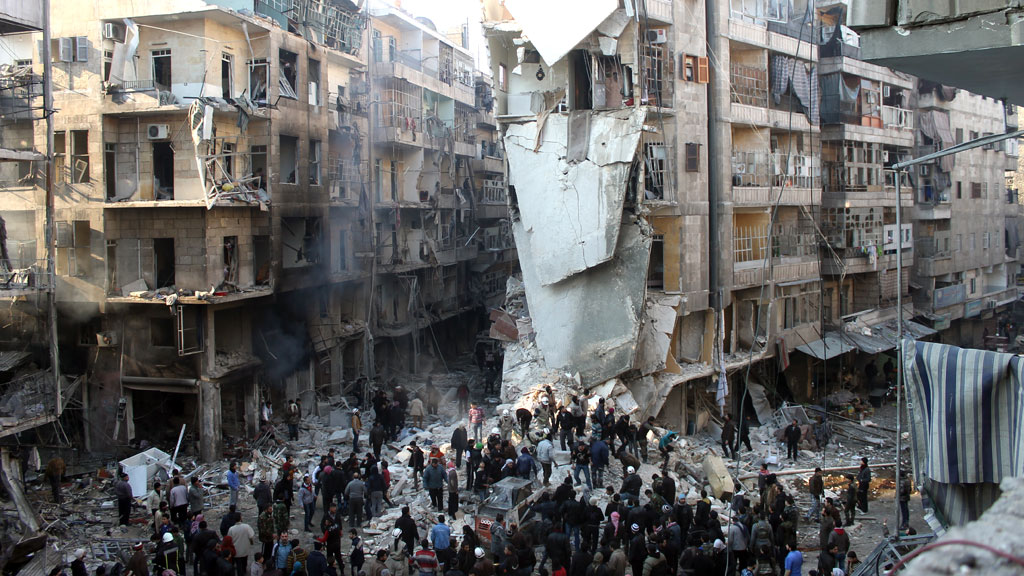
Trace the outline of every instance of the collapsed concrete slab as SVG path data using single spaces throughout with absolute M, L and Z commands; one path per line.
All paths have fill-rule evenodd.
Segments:
M 671 338 L 676 326 L 677 311 L 681 301 L 680 296 L 663 296 L 659 298 L 648 298 L 645 308 L 644 319 L 641 330 L 636 362 L 636 368 L 644 375 L 648 375 L 666 368 L 666 364 L 670 356 Z
M 526 228 L 521 220 L 512 225 L 519 252 L 525 287 L 537 344 L 549 369 L 567 369 L 579 373 L 584 386 L 593 386 L 632 369 L 639 334 L 651 245 L 650 231 L 640 219 L 623 225 L 614 258 L 610 262 L 594 267 L 555 284 L 545 285 L 540 279 L 536 268 L 538 259 L 528 238 Z
M 557 2 L 542 0 L 505 0 L 504 6 L 512 15 L 548 65 L 553 64 L 561 59 L 600 25 L 620 6 L 617 0 L 561 0 Z
M 580 111 L 567 115 L 552 114 L 538 120 L 509 126 L 504 141 L 509 164 L 509 182 L 515 188 L 523 231 L 515 236 L 521 259 L 532 259 L 533 281 L 546 286 L 611 260 L 616 250 L 630 169 L 638 149 L 645 116 L 645 109 L 625 109 L 605 112 Z M 525 254 L 522 246 L 529 246 Z

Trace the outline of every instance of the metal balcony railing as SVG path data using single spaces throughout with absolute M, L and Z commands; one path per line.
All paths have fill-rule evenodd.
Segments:
M 905 130 L 914 130 L 914 111 L 898 107 L 882 105 L 881 109 L 882 119 L 884 126 Z

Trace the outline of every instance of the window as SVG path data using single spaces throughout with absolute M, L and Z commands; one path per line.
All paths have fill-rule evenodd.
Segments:
M 221 68 L 221 77 L 222 97 L 226 99 L 233 97 L 233 55 L 226 53 L 222 53 Z
M 968 235 L 968 246 L 967 251 L 973 252 L 976 248 L 976 233 L 973 232 Z
M 508 78 L 507 76 L 508 72 L 507 67 L 504 63 L 500 63 L 498 70 L 498 89 L 504 91 L 508 91 Z
M 975 182 L 971 182 L 971 199 L 980 199 L 982 196 L 982 188 L 981 183 Z
M 156 347 L 175 347 L 175 327 L 172 317 L 168 317 L 150 318 L 150 334 L 151 346 Z
M 56 271 L 58 275 L 75 276 L 84 276 L 89 273 L 91 262 L 91 228 L 89 220 L 80 220 L 71 222 L 56 222 Z
M 954 252 L 958 252 L 961 251 L 962 247 L 962 234 L 957 234 L 955 238 L 953 249 Z
M 664 289 L 664 275 L 665 271 L 664 252 L 664 236 L 659 234 L 655 234 L 652 239 L 651 251 L 648 269 L 647 286 L 651 289 Z
M 175 261 L 174 238 L 156 238 L 153 240 L 154 260 L 154 269 L 156 281 L 156 289 L 175 286 Z
M 990 232 L 985 231 L 987 232 L 983 232 L 982 245 L 983 250 L 986 250 L 990 248 Z
M 309 144 L 310 184 L 313 185 L 321 185 L 321 141 L 317 140 L 310 140 Z
M 167 91 L 171 91 L 172 85 L 171 49 L 152 50 L 152 77 L 155 86 L 158 90 Z
M 700 156 L 700 144 L 696 143 L 685 143 L 685 168 L 686 172 L 699 172 Z
M 88 144 L 88 130 L 76 130 L 71 132 L 71 153 L 72 183 L 88 183 L 90 180 L 90 166 Z
M 969 131 L 969 139 L 972 141 L 978 138 L 978 132 L 974 131 Z
M 958 199 L 962 199 L 962 182 L 958 181 L 956 183 L 956 198 Z
M 294 184 L 298 183 L 297 174 L 297 138 L 290 136 L 280 135 L 280 165 L 279 172 L 282 183 L 290 184 Z
M 253 102 L 259 105 L 266 105 L 267 101 L 268 71 L 269 69 L 267 60 L 265 59 L 256 59 L 249 62 L 249 81 L 248 90 Z
M 956 128 L 955 133 L 955 140 L 956 144 L 961 144 L 963 141 L 963 128 Z
M 988 182 L 982 182 L 981 185 L 981 198 L 983 199 L 987 199 L 988 197 Z
M 19 59 L 14 62 L 16 67 L 31 67 L 32 65 L 32 60 L 30 59 Z
M 279 80 L 280 96 L 291 99 L 298 99 L 297 92 L 297 54 L 284 50 L 279 50 L 279 65 L 280 75 Z
M 110 81 L 110 74 L 112 67 L 113 51 L 104 51 L 103 66 L 103 79 L 106 81 Z
M 111 200 L 115 198 L 116 194 L 117 170 L 116 172 L 116 143 L 108 142 L 104 142 L 104 180 L 107 200 Z
M 683 54 L 683 78 L 685 81 L 694 82 L 705 84 L 709 83 L 709 62 L 708 58 L 694 55 L 689 55 Z
M 340 230 L 338 237 L 338 264 L 337 271 L 343 271 L 347 270 L 347 236 L 348 232 L 345 230 Z
M 54 131 L 54 177 L 56 182 L 67 182 L 68 180 L 66 172 L 67 168 L 66 152 L 67 148 L 66 143 L 66 132 L 62 131 Z
M 156 200 L 174 200 L 174 149 L 169 141 L 152 142 L 153 192 Z
M 977 289 L 976 282 L 976 277 L 973 277 L 969 279 L 969 292 L 971 293 L 975 293 Z
M 308 99 L 311 106 L 320 106 L 320 64 L 319 60 L 309 59 L 307 64 L 308 84 Z
M 223 239 L 222 260 L 224 273 L 224 281 L 238 285 L 239 280 L 238 275 L 238 236 L 225 236 Z
M 221 151 L 223 159 L 222 164 L 224 172 L 232 179 L 234 178 L 234 163 L 235 143 L 224 142 L 222 146 Z
M 266 169 L 267 147 L 264 145 L 251 145 L 249 151 L 249 160 L 251 173 L 255 176 L 259 178 L 257 185 L 259 189 L 267 190 L 266 179 Z
M 271 250 L 270 237 L 267 235 L 258 235 L 253 237 L 253 268 L 256 285 L 265 285 L 270 282 Z

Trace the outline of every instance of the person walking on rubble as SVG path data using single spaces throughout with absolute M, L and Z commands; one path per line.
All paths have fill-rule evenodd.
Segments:
M 458 402 L 458 409 L 460 414 L 468 411 L 470 403 L 470 391 L 468 386 L 464 381 L 457 389 L 456 395 Z
M 425 396 L 424 400 L 428 415 L 437 415 L 441 398 L 440 392 L 433 383 L 432 378 L 428 376 L 426 384 L 423 391 Z
M 824 488 L 822 471 L 820 467 L 816 467 L 814 473 L 808 482 L 808 490 L 811 497 L 811 504 L 809 509 L 803 519 L 815 522 L 820 522 L 821 501 L 824 494 Z
M 122 473 L 120 477 L 121 479 L 114 484 L 114 494 L 116 498 L 119 516 L 119 524 L 123 526 L 128 526 L 130 518 L 131 506 L 133 495 L 131 486 L 128 481 L 128 474 Z
M 349 521 L 350 528 L 358 528 L 362 525 L 363 519 L 363 508 L 366 489 L 364 484 L 358 472 L 353 472 L 352 479 L 346 486 L 344 492 L 345 497 L 348 499 L 350 516 Z
M 425 413 L 424 403 L 422 399 L 418 397 L 414 397 L 409 404 L 409 416 L 412 421 L 412 426 L 422 430 Z
M 751 418 L 747 416 L 740 422 L 739 429 L 739 439 L 735 445 L 734 449 L 738 451 L 741 444 L 745 446 L 748 452 L 753 450 L 750 441 L 750 435 L 749 426 Z
M 297 399 L 293 399 L 288 403 L 286 414 L 286 421 L 289 433 L 289 440 L 294 441 L 298 441 L 298 431 L 301 418 L 301 410 L 299 402 Z
M 538 444 L 536 449 L 537 461 L 540 463 L 543 474 L 543 486 L 550 486 L 550 479 L 552 472 L 552 467 L 554 460 L 553 456 L 554 446 L 549 430 L 545 428 L 543 438 Z
M 352 408 L 352 415 L 350 423 L 352 431 L 353 441 L 353 452 L 359 452 L 359 435 L 362 429 L 362 423 L 360 414 L 358 408 Z
M 381 455 L 382 447 L 386 438 L 386 434 L 384 429 L 380 422 L 375 422 L 369 433 L 369 441 L 371 445 L 374 456 L 379 459 Z
M 797 420 L 794 418 L 789 426 L 786 427 L 784 431 L 784 438 L 786 442 L 787 450 L 787 458 L 796 462 L 798 456 L 799 448 L 799 444 L 801 437 L 801 430 Z
M 845 519 L 845 525 L 850 527 L 854 523 L 856 515 L 858 487 L 856 479 L 851 475 L 847 475 L 848 484 L 842 495 L 844 505 Z
M 465 426 L 461 422 L 453 432 L 450 442 L 451 448 L 455 450 L 456 454 L 455 459 L 455 463 L 456 467 L 461 467 L 463 454 L 468 447 L 468 435 Z
M 867 457 L 862 457 L 859 471 L 857 477 L 857 494 L 858 508 L 864 513 L 868 513 L 868 493 L 872 476 Z
M 422 451 L 417 445 L 416 441 L 412 440 L 407 448 L 412 453 L 408 461 L 408 466 L 412 469 L 413 473 L 414 489 L 419 489 L 419 482 L 420 476 L 423 472 L 425 467 L 424 460 L 424 455 Z
M 54 503 L 58 505 L 62 504 L 62 500 L 60 486 L 63 476 L 66 470 L 65 461 L 59 456 L 55 456 L 48 461 L 45 470 L 45 475 L 50 485 Z
M 736 454 L 736 450 L 732 447 L 735 441 L 735 425 L 730 415 L 726 414 L 723 423 L 721 437 L 721 445 L 723 449 L 723 454 L 728 458 L 735 458 Z
M 432 458 L 430 464 L 423 473 L 423 481 L 424 487 L 429 493 L 431 504 L 435 509 L 439 511 L 443 510 L 443 489 L 446 479 L 446 475 L 443 469 L 440 467 L 438 459 Z
M 907 470 L 901 470 L 899 485 L 899 497 L 900 519 L 899 530 L 905 530 L 909 528 L 909 502 L 912 490 L 912 484 Z
M 484 410 L 474 403 L 471 403 L 468 414 L 469 422 L 473 429 L 474 434 L 474 438 L 479 439 L 483 439 L 482 432 L 484 421 Z

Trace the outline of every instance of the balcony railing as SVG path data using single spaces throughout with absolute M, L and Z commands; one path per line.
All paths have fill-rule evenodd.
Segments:
M 895 128 L 903 130 L 914 130 L 914 114 L 912 110 L 891 106 L 887 106 L 883 105 L 881 108 L 883 124 L 887 127 Z
M 781 154 L 762 151 L 735 151 L 732 156 L 733 174 L 733 186 L 769 187 L 820 188 L 821 180 L 820 159 L 814 156 Z

